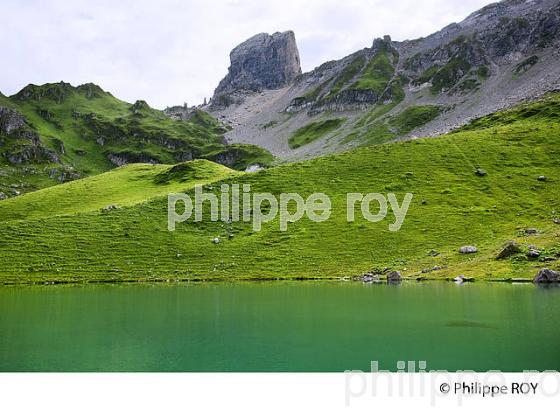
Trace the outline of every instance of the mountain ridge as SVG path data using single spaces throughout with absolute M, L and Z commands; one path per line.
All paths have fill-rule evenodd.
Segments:
M 272 159 L 271 155 L 263 149 L 242 144 L 226 144 L 223 135 L 227 130 L 226 126 L 202 110 L 193 108 L 190 117 L 180 122 L 170 118 L 161 111 L 151 108 L 145 101 L 139 100 L 132 104 L 118 99 L 95 84 L 88 83 L 77 86 L 62 82 L 39 85 L 29 84 L 10 97 L 0 96 L 0 191 L 2 199 L 49 186 L 104 172 L 116 167 L 135 162 L 172 164 L 198 158 L 206 159 L 241 170 L 254 164 L 267 165 Z
M 250 143 L 264 147 L 285 161 L 297 160 L 350 149 L 354 147 L 407 138 L 438 135 L 465 124 L 474 119 L 527 100 L 534 99 L 560 88 L 560 54 L 558 50 L 560 35 L 560 3 L 555 0 L 508 0 L 494 3 L 472 13 L 461 22 L 451 24 L 436 33 L 415 40 L 393 41 L 390 36 L 375 40 L 370 48 L 359 50 L 339 60 L 327 62 L 309 72 L 304 73 L 283 88 L 254 90 L 240 88 L 228 94 L 218 103 L 211 101 L 205 109 L 233 128 L 224 135 L 229 141 Z M 441 115 L 402 135 L 391 128 L 391 120 L 410 107 L 439 105 Z M 288 140 L 301 129 L 314 123 L 337 118 L 343 119 L 341 127 L 315 139 L 310 143 L 295 149 L 289 146 Z

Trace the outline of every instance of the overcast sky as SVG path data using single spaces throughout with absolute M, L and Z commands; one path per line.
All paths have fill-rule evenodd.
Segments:
M 487 0 L 276 0 L 136 0 L 132 1 L 98 0 L 0 0 L 0 36 L 2 40 L 0 68 L 0 91 L 7 95 L 14 94 L 27 84 L 64 81 L 76 85 L 92 81 L 119 98 L 132 102 L 142 98 L 158 109 L 187 102 L 191 105 L 201 103 L 204 97 L 210 97 L 219 81 L 227 72 L 230 49 L 256 33 L 291 30 L 295 32 L 304 71 L 308 71 L 325 61 L 340 58 L 364 47 L 370 47 L 373 38 L 390 34 L 394 40 L 411 39 L 427 35 L 453 22 L 461 20 L 472 12 L 491 2 Z

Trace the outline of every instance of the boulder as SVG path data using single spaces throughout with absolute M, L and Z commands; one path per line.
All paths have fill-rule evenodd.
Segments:
M 465 278 L 462 274 L 458 276 L 453 279 L 454 282 L 460 283 L 464 282 Z
M 4 192 L 0 192 L 0 200 L 4 200 L 9 198 L 8 197 Z
M 538 232 L 539 231 L 535 228 L 529 228 L 525 229 L 525 234 L 528 235 L 536 235 Z
M 390 282 L 399 282 L 402 280 L 401 273 L 398 271 L 392 271 L 387 274 L 387 281 Z
M 533 281 L 535 283 L 559 283 L 560 281 L 560 272 L 545 268 L 546 269 L 541 269 L 534 278 Z
M 119 207 L 118 206 L 114 204 L 111 204 L 106 206 L 101 210 L 104 212 L 108 212 L 119 209 Z
M 477 253 L 478 251 L 478 249 L 474 246 L 466 245 L 468 246 L 464 246 L 460 247 L 459 252 L 459 253 L 464 254 L 470 254 Z
M 504 259 L 521 252 L 521 248 L 520 247 L 517 243 L 513 241 L 508 241 L 510 242 L 506 243 L 502 249 L 496 257 L 496 259 Z
M 487 173 L 484 169 L 480 168 L 477 168 L 475 172 L 476 175 L 479 176 L 486 176 L 487 174 Z
M 453 281 L 457 283 L 470 282 L 474 282 L 474 278 L 470 277 L 466 277 L 462 274 L 454 278 Z
M 220 242 L 220 238 L 218 237 L 214 237 L 212 241 L 214 244 L 219 244 Z
M 379 277 L 377 274 L 367 273 L 361 277 L 361 279 L 362 281 L 368 283 L 373 282 L 377 282 L 379 281 Z
M 540 256 L 540 252 L 538 249 L 534 248 L 530 248 L 527 253 L 527 257 L 533 259 L 535 259 L 539 257 Z
M 545 182 L 547 179 L 547 177 L 543 175 L 542 175 L 538 177 L 537 180 L 543 182 Z

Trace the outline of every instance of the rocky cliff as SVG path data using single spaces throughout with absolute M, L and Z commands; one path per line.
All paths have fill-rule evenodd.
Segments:
M 230 54 L 230 65 L 227 75 L 220 83 L 216 89 L 212 101 L 212 105 L 227 105 L 230 101 L 229 94 L 240 91 L 256 91 L 280 88 L 291 83 L 301 74 L 300 59 L 294 33 L 290 30 L 282 33 L 275 33 L 271 35 L 264 33 L 257 34 L 234 48 Z
M 560 88 L 560 2 L 556 0 L 506 0 L 485 7 L 473 13 L 461 22 L 452 24 L 427 37 L 413 40 L 394 41 L 388 36 L 374 41 L 371 47 L 360 50 L 340 60 L 328 62 L 277 87 L 249 87 L 232 62 L 229 74 L 218 87 L 220 103 L 213 106 L 213 113 L 234 127 L 225 137 L 231 142 L 249 142 L 265 147 L 278 156 L 288 159 L 296 159 L 348 149 L 356 146 L 414 137 L 437 135 L 462 125 L 473 119 L 516 104 L 523 100 L 536 98 L 549 91 Z M 301 130 L 315 123 L 318 130 L 321 122 L 329 119 L 342 119 L 341 126 L 294 149 L 290 147 L 289 140 Z

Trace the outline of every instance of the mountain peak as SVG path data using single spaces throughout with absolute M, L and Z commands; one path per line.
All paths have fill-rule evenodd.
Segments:
M 75 87 L 70 84 L 63 81 L 55 83 L 46 83 L 41 85 L 29 84 L 19 91 L 14 97 L 18 100 L 33 100 L 37 101 L 46 98 L 53 100 L 58 103 L 63 102 L 66 97 L 72 93 L 76 92 L 82 94 L 89 99 L 100 97 L 107 94 L 102 88 L 95 84 L 91 83 L 86 83 Z
M 292 82 L 301 73 L 300 58 L 293 30 L 271 34 L 263 33 L 255 35 L 237 46 L 231 51 L 230 56 L 231 65 L 226 76 L 217 87 L 214 95 L 217 96 L 241 90 L 255 91 L 280 88 Z

